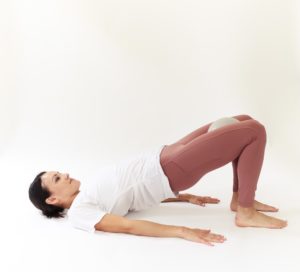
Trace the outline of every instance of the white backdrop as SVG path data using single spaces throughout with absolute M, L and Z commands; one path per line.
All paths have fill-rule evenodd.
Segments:
M 6 220 L 4 225 L 9 264 L 16 264 L 13 259 L 24 255 L 14 251 L 20 241 L 25 245 L 36 243 L 39 239 L 29 231 L 33 229 L 42 235 L 38 230 L 39 223 L 46 228 L 53 222 L 42 221 L 28 201 L 27 190 L 29 184 L 38 172 L 44 170 L 68 171 L 74 177 L 87 178 L 90 171 L 105 163 L 109 163 L 151 147 L 174 142 L 193 130 L 220 117 L 247 113 L 265 125 L 268 137 L 263 174 L 266 178 L 261 188 L 270 203 L 275 197 L 283 208 L 289 207 L 293 213 L 283 216 L 297 219 L 298 227 L 288 234 L 290 238 L 299 237 L 299 150 L 300 128 L 298 120 L 300 115 L 300 6 L 299 1 L 253 0 L 214 0 L 210 1 L 194 0 L 181 1 L 161 0 L 150 1 L 142 0 L 127 1 L 39 0 L 0 0 L 0 139 L 1 203 Z M 230 196 L 231 183 L 227 181 L 225 186 L 220 179 L 211 187 L 207 186 L 207 194 L 218 192 L 225 198 Z M 34 237 L 23 241 L 24 228 Z M 227 174 L 231 178 L 230 165 L 218 178 Z M 123 236 L 130 242 L 134 237 Z M 86 243 L 86 236 L 78 236 Z M 223 185 L 229 190 L 223 194 Z M 286 262 L 295 264 L 286 256 Z M 268 193 L 271 187 L 274 197 Z M 201 188 L 197 183 L 194 190 Z M 62 267 L 67 264 L 61 260 Z M 219 233 L 224 232 L 220 226 Z

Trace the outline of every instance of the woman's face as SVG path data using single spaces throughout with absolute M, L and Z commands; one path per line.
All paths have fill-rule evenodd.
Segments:
M 42 182 L 42 187 L 46 187 L 50 192 L 51 196 L 46 199 L 46 202 L 49 204 L 56 205 L 60 205 L 69 204 L 70 200 L 72 202 L 74 198 L 77 194 L 79 192 L 80 182 L 80 181 L 70 177 L 68 173 L 63 174 L 59 172 L 55 171 L 49 171 L 45 173 L 41 176 Z

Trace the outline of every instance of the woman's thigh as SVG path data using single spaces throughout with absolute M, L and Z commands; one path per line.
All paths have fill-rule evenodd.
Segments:
M 191 187 L 195 183 L 205 174 L 226 164 L 238 157 L 245 147 L 248 144 L 257 137 L 257 133 L 264 133 L 262 126 L 259 122 L 253 119 L 249 119 L 242 122 L 227 125 L 211 132 L 202 134 L 185 144 L 177 143 L 164 147 L 161 153 L 160 159 L 161 165 L 165 173 L 169 177 L 171 187 L 174 186 L 176 191 Z
M 203 134 L 207 133 L 208 130 L 210 126 L 213 122 L 211 122 L 209 123 L 204 125 L 188 134 L 181 139 L 177 141 L 174 143 L 172 144 L 174 145 L 179 144 L 177 145 L 186 144 L 197 137 Z M 243 121 L 253 119 L 251 116 L 243 114 L 244 115 L 240 115 L 230 116 L 240 121 Z

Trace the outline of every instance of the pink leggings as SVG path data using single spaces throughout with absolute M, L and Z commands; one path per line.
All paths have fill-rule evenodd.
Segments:
M 185 190 L 191 187 L 201 179 L 206 173 L 232 162 L 233 172 L 233 191 L 238 193 L 238 204 L 244 207 L 252 207 L 258 180 L 263 162 L 266 140 L 266 131 L 264 126 L 256 120 L 247 115 L 231 116 L 241 121 L 224 126 L 209 132 L 207 131 L 212 122 L 201 127 L 190 133 L 178 141 L 163 148 L 160 157 L 160 162 L 165 175 L 168 177 L 171 189 L 175 192 Z

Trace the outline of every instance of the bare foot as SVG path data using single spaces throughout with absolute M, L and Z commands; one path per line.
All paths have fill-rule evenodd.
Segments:
M 277 229 L 279 228 L 283 228 L 287 226 L 287 221 L 283 220 L 273 217 L 269 216 L 257 211 L 254 207 L 248 208 L 242 207 L 238 205 L 237 212 L 235 219 L 235 224 L 240 227 L 256 227 L 269 228 L 273 228 Z
M 275 207 L 265 204 L 262 203 L 255 200 L 254 201 L 253 205 L 254 207 L 257 211 L 272 212 L 278 212 L 279 209 Z M 236 212 L 237 210 L 238 203 L 236 202 L 231 202 L 230 207 L 231 210 Z
M 254 200 L 253 205 L 253 206 L 257 211 L 272 212 L 278 212 L 279 209 L 275 207 L 262 203 L 258 201 Z M 238 203 L 238 195 L 237 193 L 233 193 L 232 199 L 231 201 L 230 208 L 231 210 L 236 212 L 237 211 Z

